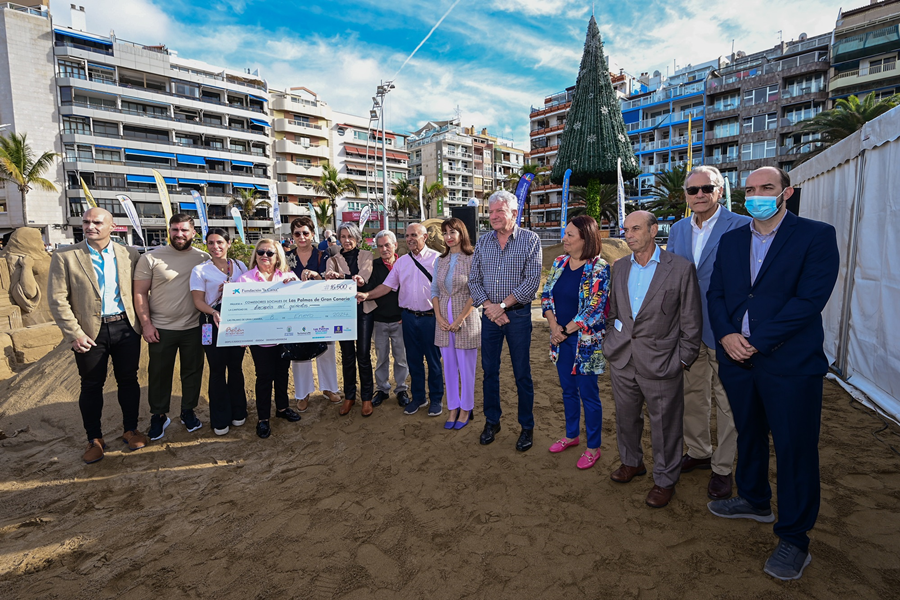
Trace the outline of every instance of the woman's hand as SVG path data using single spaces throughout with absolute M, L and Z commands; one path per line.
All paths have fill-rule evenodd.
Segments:
M 436 320 L 438 325 L 442 331 L 450 331 L 450 325 L 446 319 L 442 316 L 436 314 Z
M 358 275 L 353 275 L 351 279 L 355 282 L 358 287 L 361 287 L 365 285 L 365 281 L 364 280 L 361 276 L 357 274 Z
M 449 324 L 449 331 L 455 333 L 459 332 L 466 318 L 461 316 Z
M 214 324 L 217 328 L 220 326 L 221 318 L 219 311 L 214 311 L 213 316 L 212 314 Z
M 564 333 L 564 328 L 556 324 L 551 324 L 551 343 L 554 345 L 559 345 L 566 340 L 566 336 Z
M 369 294 L 361 292 L 358 292 L 356 295 L 357 302 L 358 304 L 366 301 Z
M 343 274 L 333 271 L 327 271 L 325 274 L 325 279 L 331 280 L 336 279 L 344 279 L 344 278 Z

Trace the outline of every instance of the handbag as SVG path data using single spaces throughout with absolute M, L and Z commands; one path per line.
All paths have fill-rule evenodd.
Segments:
M 305 343 L 286 343 L 282 344 L 282 353 L 281 358 L 293 361 L 309 361 L 325 353 L 328 348 L 327 344 L 323 342 L 307 342 Z

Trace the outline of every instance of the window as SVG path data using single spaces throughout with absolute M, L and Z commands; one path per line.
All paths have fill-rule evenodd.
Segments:
M 87 119 L 75 117 L 63 117 L 63 125 L 64 133 L 69 134 L 75 134 L 90 135 L 91 133 L 90 127 Z
M 741 150 L 742 161 L 752 160 L 766 158 L 771 158 L 775 156 L 776 148 L 776 140 L 765 140 L 765 141 L 749 144 L 743 144 Z
M 714 122 L 714 137 L 720 138 L 723 137 L 739 135 L 740 131 L 738 120 L 736 117 L 733 119 L 727 119 Z
M 95 184 L 98 188 L 102 188 L 116 190 L 122 190 L 126 189 L 126 182 L 124 174 L 108 173 L 95 173 Z
M 355 139 L 364 141 L 369 139 L 368 133 L 354 130 L 353 132 L 354 138 Z
M 69 77 L 81 79 L 87 79 L 87 78 L 83 64 L 64 60 L 59 60 L 59 75 L 62 77 Z
M 752 172 L 753 171 L 747 170 L 743 171 L 741 171 L 740 176 L 740 187 L 745 187 L 747 179 Z
M 777 113 L 770 113 L 746 118 L 743 121 L 743 133 L 749 133 L 763 131 L 777 128 Z
M 153 142 L 162 142 L 167 143 L 170 141 L 169 134 L 167 131 L 158 130 L 128 125 L 123 125 L 123 136 L 130 139 L 145 140 Z
M 713 107 L 715 111 L 727 110 L 738 107 L 740 104 L 740 96 L 738 93 L 717 97 L 714 102 Z
M 875 74 L 896 69 L 896 56 L 891 56 L 880 59 L 872 60 L 869 61 L 868 74 Z
M 154 116 L 169 116 L 169 112 L 168 107 L 156 105 L 148 105 L 122 100 L 122 111 L 130 114 Z
M 758 88 L 753 90 L 747 90 L 744 94 L 744 105 L 752 105 L 775 101 L 779 99 L 779 89 L 778 85 L 770 85 L 770 86 Z
M 122 162 L 121 157 L 120 151 L 116 150 L 96 148 L 95 151 L 95 158 L 98 162 L 101 161 L 118 163 Z
M 185 82 L 175 81 L 172 82 L 173 92 L 177 95 L 186 96 L 194 98 L 200 98 L 200 90 L 196 85 Z
M 94 131 L 95 135 L 111 137 L 119 137 L 119 127 L 117 123 L 100 121 L 94 120 Z
M 809 119 L 822 112 L 823 108 L 823 104 L 817 104 L 805 103 L 785 110 L 784 117 L 789 120 L 792 125 L 795 125 L 803 120 Z
M 203 123 L 212 125 L 216 125 L 221 126 L 223 123 L 222 117 L 220 115 L 208 114 L 203 114 Z
M 110 97 L 98 98 L 85 96 L 80 94 L 74 94 L 74 102 L 102 110 L 107 110 L 111 109 L 114 110 L 118 107 L 115 99 Z
M 787 81 L 784 92 L 784 97 L 793 97 L 825 90 L 824 74 L 810 75 Z

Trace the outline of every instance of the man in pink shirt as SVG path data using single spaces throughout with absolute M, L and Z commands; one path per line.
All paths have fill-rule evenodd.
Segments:
M 368 293 L 357 293 L 358 302 L 376 299 L 392 291 L 398 290 L 399 305 L 403 311 L 402 325 L 407 361 L 411 378 L 412 401 L 404 409 L 404 414 L 411 415 L 426 403 L 425 382 L 426 374 L 424 362 L 428 365 L 429 416 L 441 415 L 444 389 L 442 367 L 439 349 L 434 345 L 435 315 L 431 300 L 431 282 L 434 275 L 438 252 L 426 246 L 427 230 L 423 225 L 415 223 L 407 227 L 406 240 L 410 252 L 400 257 L 383 283 Z

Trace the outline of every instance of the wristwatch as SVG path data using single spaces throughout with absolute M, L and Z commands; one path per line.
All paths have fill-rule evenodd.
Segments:
M 507 306 L 505 302 L 501 302 L 499 305 L 502 310 L 503 308 L 504 312 L 507 308 Z

